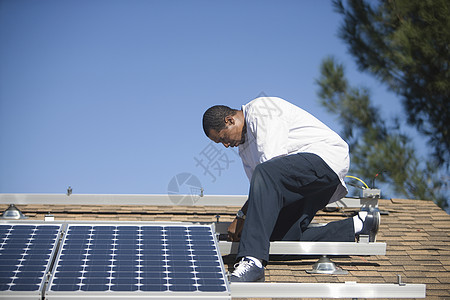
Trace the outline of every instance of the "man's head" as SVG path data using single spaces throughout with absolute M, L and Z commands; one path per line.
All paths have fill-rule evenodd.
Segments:
M 217 143 L 221 143 L 226 147 L 235 147 L 245 142 L 245 122 L 242 110 L 237 110 L 221 105 L 217 105 L 209 108 L 203 115 L 203 128 L 206 135 L 212 140 Z

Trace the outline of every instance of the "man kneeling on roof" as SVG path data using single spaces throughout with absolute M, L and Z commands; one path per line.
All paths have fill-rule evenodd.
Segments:
M 264 281 L 264 267 L 269 259 L 270 241 L 317 241 L 354 242 L 361 234 L 369 235 L 369 241 L 373 242 L 378 230 L 380 217 L 378 211 L 362 211 L 354 217 L 329 223 L 321 227 L 308 227 L 318 210 L 322 209 L 329 203 L 341 199 L 347 192 L 344 179 L 349 167 L 349 158 L 348 145 L 339 135 L 306 111 L 280 98 L 274 97 L 260 97 L 244 105 L 238 110 L 221 105 L 212 106 L 203 114 L 203 128 L 206 135 L 214 142 L 221 143 L 226 147 L 239 147 L 239 154 L 250 182 L 248 199 L 228 229 L 230 240 L 240 241 L 237 258 L 241 260 L 236 265 L 231 277 L 231 282 L 247 282 Z

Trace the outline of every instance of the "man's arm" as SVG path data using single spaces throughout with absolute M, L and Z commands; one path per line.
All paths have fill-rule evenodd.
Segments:
M 236 216 L 236 217 L 233 221 L 228 228 L 228 233 L 230 240 L 236 242 L 240 240 L 241 235 L 245 220 L 245 215 L 247 214 L 248 204 L 248 199 L 243 206 L 240 211 L 244 214 L 244 217 L 240 217 Z
M 280 115 L 265 114 L 262 107 L 255 107 L 248 112 L 248 116 L 247 131 L 254 137 L 250 142 L 255 143 L 251 150 L 256 152 L 252 154 L 257 159 L 257 163 L 262 163 L 276 157 L 283 156 L 288 154 L 289 134 L 289 127 L 285 117 L 280 111 Z
M 248 204 L 248 199 L 242 207 L 241 210 L 244 214 L 245 215 L 247 214 Z

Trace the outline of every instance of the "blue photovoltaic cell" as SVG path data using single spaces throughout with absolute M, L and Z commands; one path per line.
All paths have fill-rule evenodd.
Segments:
M 58 237 L 60 225 L 0 225 L 0 293 L 3 291 L 37 291 L 39 290 L 47 268 L 51 260 L 51 256 Z
M 50 287 L 50 291 L 102 291 L 187 292 L 223 292 L 227 290 L 223 271 L 210 226 L 116 226 L 96 225 L 92 226 L 70 225 L 65 238 Z

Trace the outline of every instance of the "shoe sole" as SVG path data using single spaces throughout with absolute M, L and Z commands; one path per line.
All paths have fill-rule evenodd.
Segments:
M 237 282 L 237 283 L 240 282 L 265 282 L 265 276 L 263 276 L 263 277 L 255 281 L 234 281 L 230 279 L 230 283 Z
M 380 212 L 378 211 L 374 213 L 376 213 L 376 225 L 374 229 L 369 232 L 372 233 L 373 239 L 370 239 L 370 233 L 369 236 L 369 242 L 376 242 L 376 237 L 380 227 Z
M 375 242 L 376 240 L 376 236 L 378 232 L 380 227 L 380 223 L 381 219 L 379 210 L 375 208 L 374 210 L 368 210 L 368 214 L 372 214 L 372 218 L 371 222 L 375 223 L 370 226 L 374 228 L 371 228 L 368 233 L 369 237 L 369 242 Z M 357 238 L 358 243 L 360 238 L 361 233 L 358 233 L 356 236 Z

